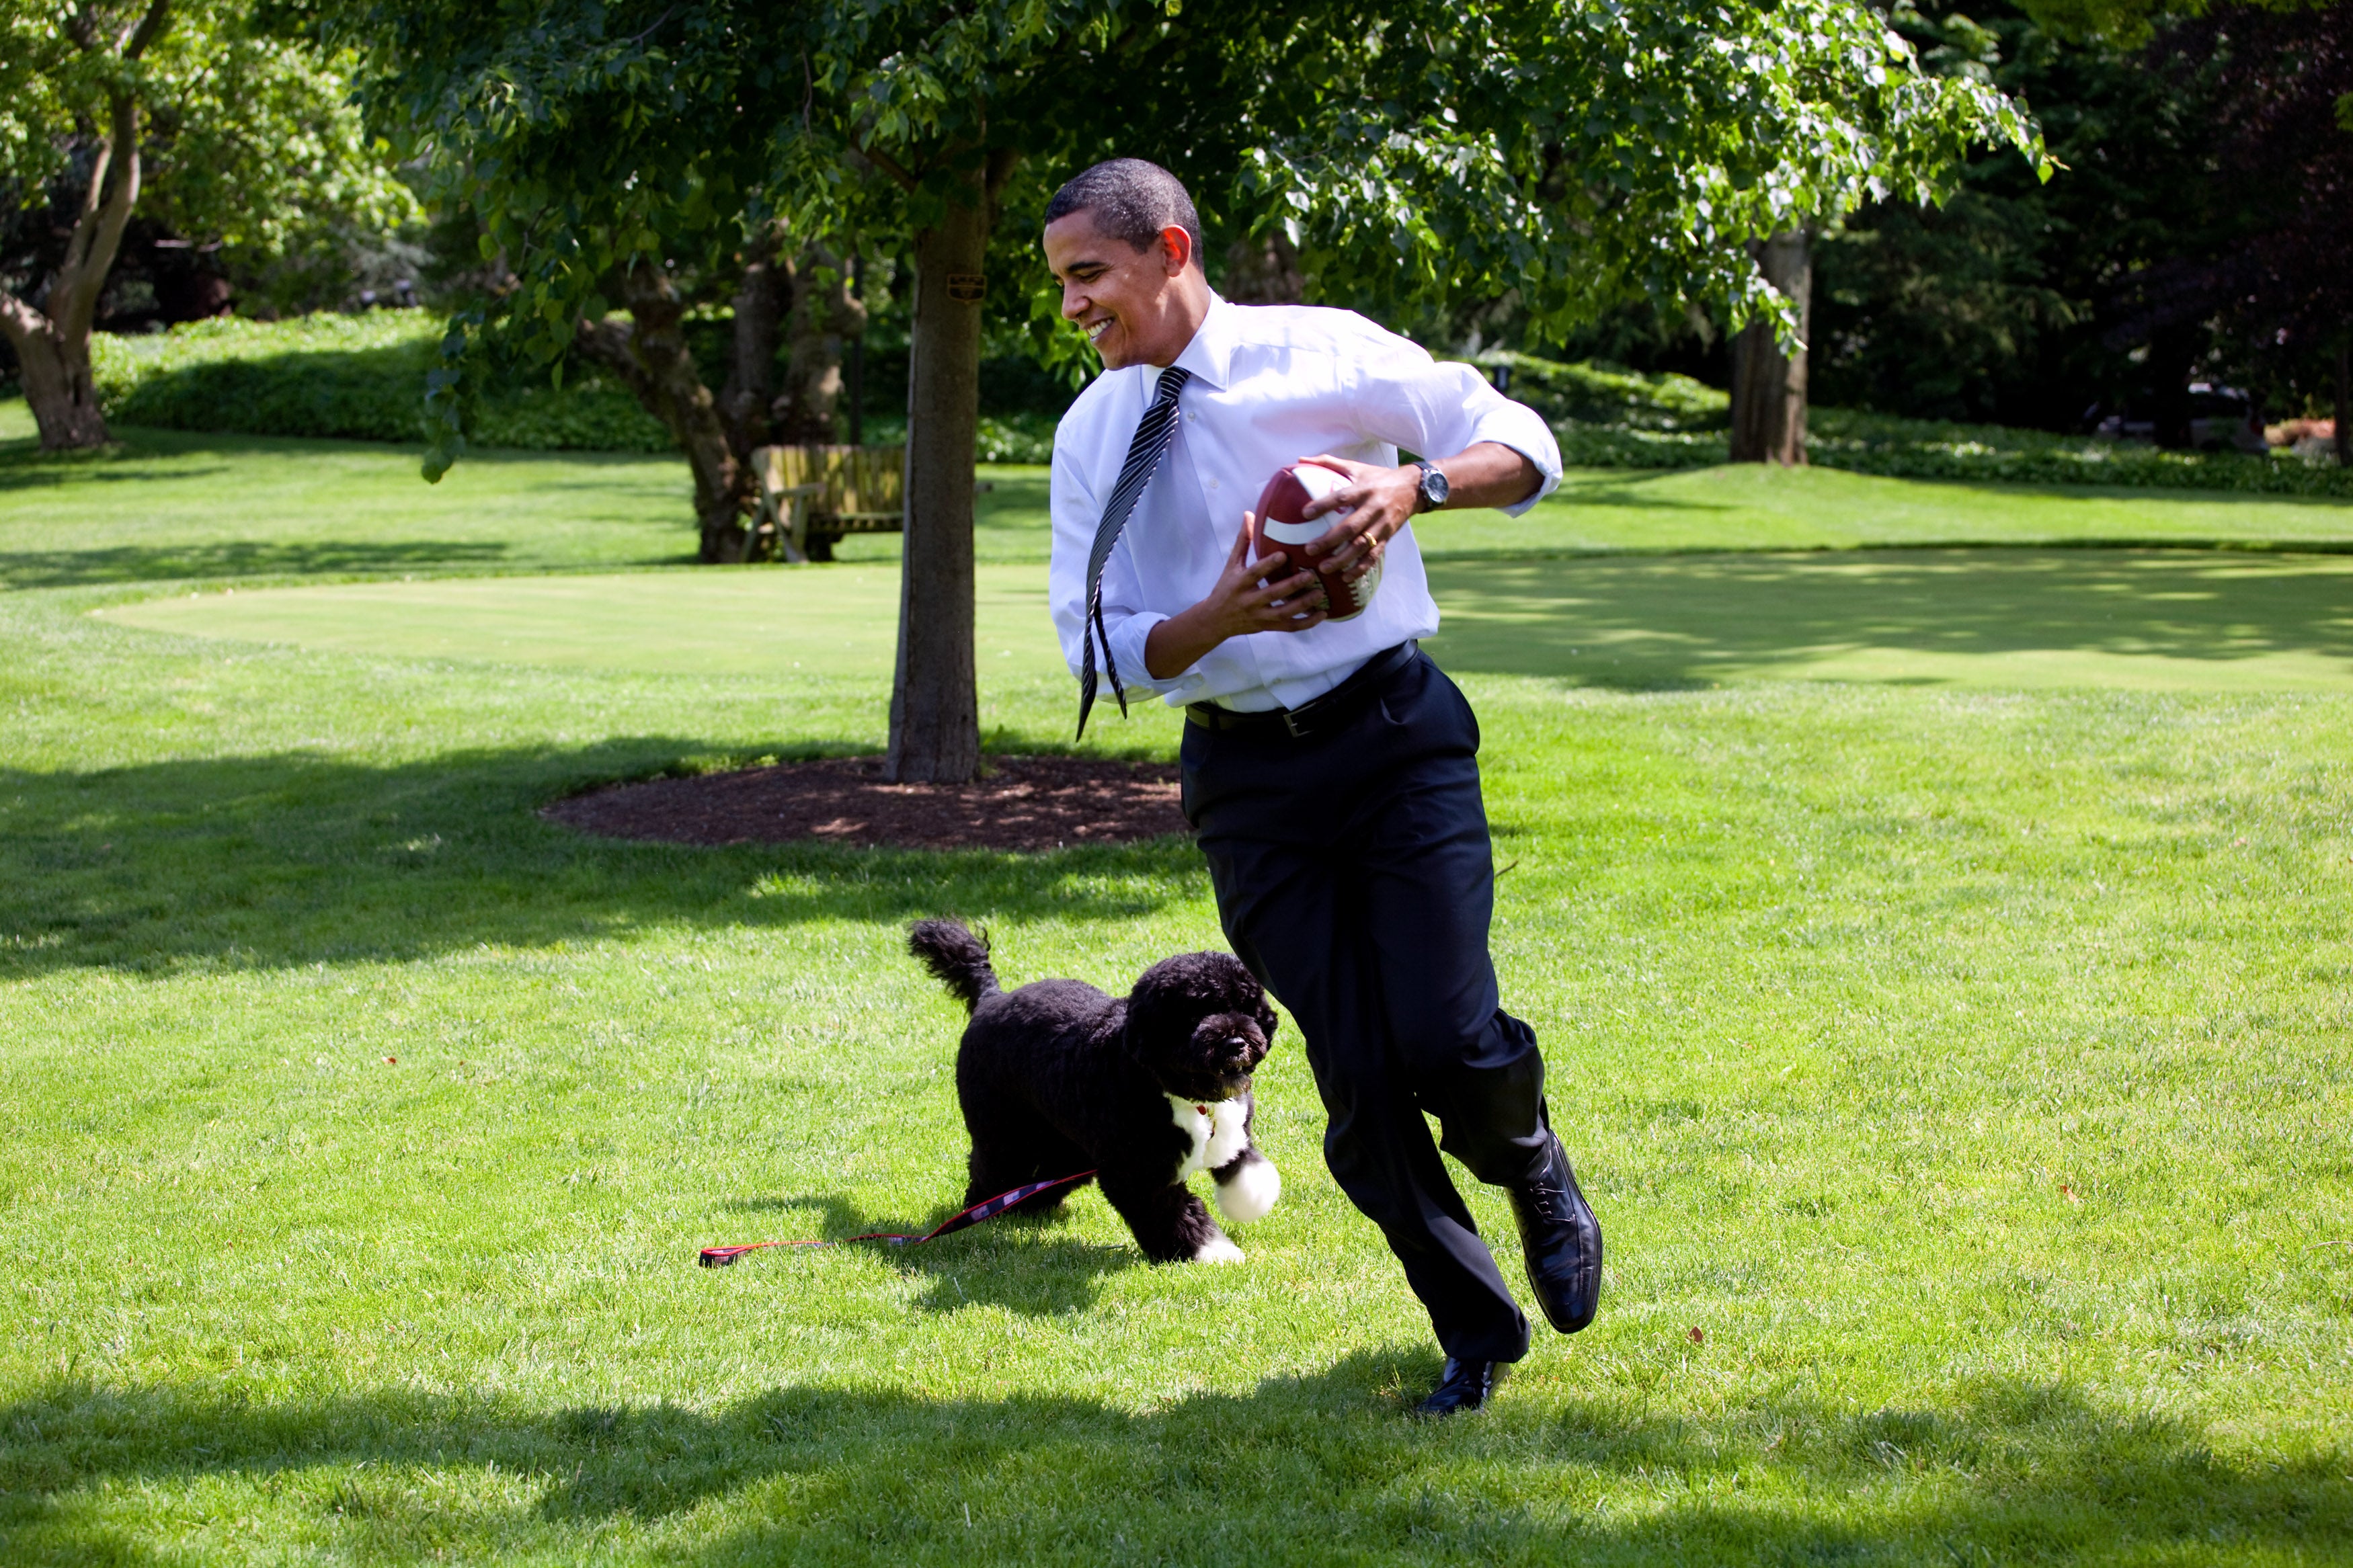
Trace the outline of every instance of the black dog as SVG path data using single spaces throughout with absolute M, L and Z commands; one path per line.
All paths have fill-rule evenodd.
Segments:
M 966 1205 L 1030 1183 L 1094 1169 L 1105 1196 L 1129 1226 L 1143 1251 L 1154 1261 L 1239 1261 L 1242 1256 L 1185 1184 L 1202 1168 L 1214 1174 L 1219 1209 L 1230 1222 L 1246 1223 L 1268 1213 L 1280 1195 L 1280 1174 L 1250 1143 L 1252 1071 L 1268 1051 L 1276 1021 L 1255 978 L 1231 955 L 1204 952 L 1169 958 L 1146 970 L 1124 1000 L 1072 980 L 1048 980 L 1005 994 L 998 985 L 986 942 L 956 921 L 934 919 L 911 927 L 909 949 L 972 1010 L 955 1068 L 960 1103 L 972 1142 Z M 1018 1206 L 1051 1210 L 1073 1189 L 1065 1186 Z

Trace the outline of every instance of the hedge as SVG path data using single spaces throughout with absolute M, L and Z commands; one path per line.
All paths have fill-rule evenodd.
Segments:
M 385 311 L 361 315 L 324 314 L 268 323 L 220 317 L 141 337 L 100 334 L 93 341 L 93 366 L 102 409 L 111 423 L 175 429 L 392 441 L 422 441 L 425 376 L 435 362 L 442 323 L 422 311 Z M 592 369 L 557 389 L 540 377 L 518 378 L 486 389 L 478 406 L 474 443 L 486 447 L 658 453 L 675 449 L 669 433 L 628 391 Z M 1054 416 L 1032 412 L 983 418 L 979 434 L 981 461 L 1041 464 L 1050 460 Z M 903 438 L 904 419 L 868 419 L 866 437 L 877 445 Z

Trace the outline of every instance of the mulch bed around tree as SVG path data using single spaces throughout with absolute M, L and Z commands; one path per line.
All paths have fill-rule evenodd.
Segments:
M 551 804 L 541 815 L 585 832 L 616 837 L 711 846 L 810 840 L 848 845 L 1038 851 L 1080 845 L 1121 843 L 1189 831 L 1178 804 L 1177 771 L 1173 765 L 1056 757 L 987 758 L 987 777 L 970 784 L 889 784 L 881 778 L 881 759 L 871 757 L 800 762 L 687 778 L 666 778 L 606 787 Z

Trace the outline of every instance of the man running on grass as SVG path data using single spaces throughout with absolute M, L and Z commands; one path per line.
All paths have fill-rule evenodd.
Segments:
M 1345 310 L 1231 305 L 1207 285 L 1196 211 L 1179 180 L 1153 163 L 1123 158 L 1093 166 L 1062 186 L 1048 206 L 1043 245 L 1069 317 L 1089 332 L 1105 367 L 1060 423 L 1052 467 L 1051 605 L 1067 659 L 1082 681 L 1081 732 L 1103 673 L 1124 709 L 1125 687 L 1145 688 L 1187 710 L 1181 757 L 1184 806 L 1207 856 L 1228 941 L 1298 1023 L 1328 1116 L 1326 1162 L 1348 1197 L 1380 1226 L 1432 1321 L 1446 1368 L 1420 1413 L 1440 1416 L 1483 1405 L 1503 1367 L 1526 1354 L 1530 1329 L 1441 1163 L 1421 1113 L 1441 1122 L 1444 1147 L 1482 1181 L 1509 1188 L 1535 1296 L 1556 1330 L 1577 1332 L 1596 1312 L 1602 1253 L 1600 1231 L 1546 1119 L 1542 1058 L 1531 1028 L 1502 1010 L 1488 945 L 1493 872 L 1476 760 L 1479 729 L 1464 697 L 1416 646 L 1440 624 L 1408 520 L 1446 505 L 1523 511 L 1559 481 L 1558 450 L 1545 423 L 1463 365 L 1440 365 L 1417 345 Z M 1347 512 L 1305 570 L 1247 557 L 1248 508 L 1276 470 L 1311 456 L 1349 478 L 1308 513 Z M 1385 559 L 1385 581 L 1361 616 L 1327 624 L 1320 584 L 1327 574 L 1353 582 Z M 1427 459 L 1397 467 L 1399 447 Z

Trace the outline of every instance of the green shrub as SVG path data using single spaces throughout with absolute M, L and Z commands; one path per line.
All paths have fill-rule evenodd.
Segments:
M 92 342 L 93 368 L 101 408 L 111 422 L 181 429 L 408 441 L 422 439 L 424 377 L 434 357 L 435 324 L 418 312 L 385 313 L 359 316 L 321 315 L 269 324 L 220 317 L 147 336 L 97 335 Z
M 133 426 L 249 434 L 405 441 L 423 440 L 425 376 L 435 362 L 441 321 L 424 311 L 388 311 L 360 315 L 322 314 L 269 323 L 219 317 L 146 336 L 100 335 L 93 341 L 93 364 L 101 406 L 110 421 Z M 519 376 L 488 386 L 479 405 L 475 440 L 488 447 L 658 452 L 673 449 L 670 435 L 625 389 L 593 373 L 556 389 L 540 375 Z
M 1498 370 L 1508 372 L 1508 395 L 1554 420 L 1663 434 L 1725 429 L 1729 423 L 1726 394 L 1682 374 L 1637 373 L 1590 363 L 1567 363 L 1509 352 L 1482 353 L 1477 363 L 1492 375 Z
M 2003 426 L 1962 425 L 1826 409 L 1810 413 L 1809 458 L 1820 466 L 1893 477 L 1949 480 L 2197 489 L 2213 490 L 2353 497 L 2353 471 L 2309 463 L 2284 451 L 2262 457 L 2232 451 L 2190 452 Z

